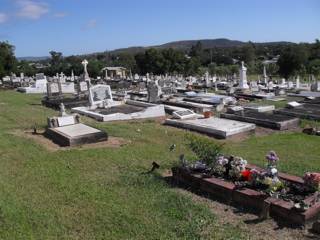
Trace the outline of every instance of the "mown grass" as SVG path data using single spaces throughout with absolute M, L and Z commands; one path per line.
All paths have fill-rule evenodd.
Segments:
M 249 239 L 247 233 L 243 231 L 239 225 L 219 225 L 218 217 L 205 206 L 178 192 L 161 177 L 160 173 L 174 165 L 180 154 L 184 153 L 191 159 L 191 154 L 184 144 L 185 131 L 161 125 L 153 120 L 111 123 L 99 123 L 87 118 L 81 119 L 88 124 L 105 130 L 112 136 L 123 137 L 132 143 L 117 149 L 112 148 L 86 149 L 77 148 L 63 151 L 51 152 L 34 141 L 16 136 L 11 132 L 32 128 L 35 124 L 39 127 L 45 127 L 47 116 L 57 115 L 55 111 L 40 106 L 40 96 L 25 95 L 9 91 L 1 91 L 0 97 L 0 239 Z M 265 165 L 264 155 L 271 149 L 276 151 L 280 156 L 280 170 L 301 175 L 306 170 L 319 171 L 320 153 L 319 138 L 298 133 L 275 134 L 262 137 L 253 137 L 241 142 L 226 142 L 225 152 L 245 157 L 250 162 L 263 166 Z M 162 167 L 156 174 L 141 174 L 149 170 L 154 160 Z M 178 146 L 173 152 L 169 152 L 169 146 L 174 143 Z
M 31 128 L 35 125 L 43 128 L 46 124 L 46 118 L 58 113 L 39 105 L 40 96 L 28 96 L 10 91 L 1 91 L 0 97 L 0 239 L 231 239 L 246 238 L 246 234 L 236 226 L 227 225 L 223 226 L 218 225 L 216 216 L 203 205 L 192 201 L 189 197 L 180 194 L 163 180 L 159 173 L 153 175 L 141 174 L 149 170 L 153 161 L 159 162 L 162 169 L 170 168 L 180 153 L 188 151 L 179 142 L 183 142 L 184 132 L 171 128 L 164 127 L 153 121 L 127 122 L 104 124 L 85 118 L 81 119 L 89 124 L 104 129 L 112 136 L 122 137 L 131 141 L 129 145 L 116 149 L 107 148 L 93 149 L 83 149 L 79 148 L 55 152 L 50 152 L 34 141 L 16 136 L 12 132 Z M 172 153 L 167 150 L 172 143 L 178 144 L 176 151 Z

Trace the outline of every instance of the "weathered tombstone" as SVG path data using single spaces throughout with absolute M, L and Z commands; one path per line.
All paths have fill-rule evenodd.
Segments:
M 147 90 L 148 88 L 148 102 L 155 103 L 159 101 L 160 100 L 161 90 L 160 86 L 155 82 L 150 82 L 148 85 Z
M 246 73 L 247 69 L 244 65 L 244 64 L 243 60 L 241 63 L 241 66 L 239 70 L 240 77 L 239 86 L 240 89 L 249 89 L 249 87 L 247 83 L 247 77 Z
M 61 83 L 60 81 L 55 81 L 53 82 L 47 82 L 47 95 L 48 99 L 52 99 L 59 98 L 63 97 Z
M 311 85 L 311 91 L 315 92 L 320 91 L 320 82 L 318 81 L 317 81 Z
M 295 88 L 298 89 L 300 88 L 300 78 L 298 75 L 296 78 L 296 84 Z
M 89 97 L 90 105 L 93 106 L 98 106 L 96 107 L 108 105 L 111 102 L 113 102 L 113 100 L 110 86 L 106 85 L 99 84 L 89 88 Z
M 256 92 L 260 91 L 259 90 L 259 87 L 256 81 L 251 81 L 250 83 L 250 87 L 251 91 Z
M 288 81 L 287 86 L 288 89 L 292 89 L 294 86 L 293 82 L 292 81 Z
M 266 71 L 266 67 L 264 64 L 263 69 L 263 82 L 266 86 L 268 83 L 268 79 Z

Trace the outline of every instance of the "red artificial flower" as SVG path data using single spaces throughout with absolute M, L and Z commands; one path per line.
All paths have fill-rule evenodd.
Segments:
M 244 181 L 249 181 L 251 177 L 251 171 L 249 170 L 245 170 L 241 172 L 241 175 Z

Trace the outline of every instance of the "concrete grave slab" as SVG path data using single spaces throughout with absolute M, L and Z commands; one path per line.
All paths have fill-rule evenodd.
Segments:
M 247 105 L 249 106 L 244 106 L 244 109 L 247 110 L 253 111 L 256 112 L 270 112 L 274 110 L 275 110 L 275 106 L 273 105 L 264 105 L 266 106 L 260 105 Z
M 55 128 L 48 128 L 46 131 L 45 135 L 49 138 L 53 140 L 53 141 L 61 146 L 73 146 L 80 145 L 88 143 L 93 143 L 98 142 L 105 141 L 109 138 L 106 132 L 99 130 L 83 124 L 82 123 L 78 123 L 78 124 L 69 125 Z
M 219 118 L 212 117 L 208 118 L 189 120 L 182 120 L 166 119 L 165 124 L 185 129 L 196 131 L 210 135 L 211 135 L 217 138 L 224 139 L 240 134 L 246 134 L 250 132 L 254 132 L 255 128 L 255 124 L 247 123 L 231 120 Z
M 109 122 L 107 121 L 130 120 L 137 119 L 154 118 L 165 117 L 164 105 L 160 105 L 130 100 L 126 100 L 125 103 L 118 104 L 107 108 L 101 108 L 91 109 L 86 107 L 82 107 L 74 108 L 70 111 L 77 113 L 94 118 L 98 121 Z
M 227 113 L 219 115 L 223 118 L 240 121 L 243 122 L 253 123 L 259 126 L 279 130 L 287 130 L 292 129 L 298 127 L 298 126 L 300 119 L 295 117 L 279 114 L 261 112 L 245 111 L 240 114 L 234 113 L 236 114 L 231 114 Z

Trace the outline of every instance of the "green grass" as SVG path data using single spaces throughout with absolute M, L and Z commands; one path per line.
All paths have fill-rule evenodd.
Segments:
M 183 144 L 185 135 L 183 130 L 163 126 L 151 120 L 113 123 L 99 123 L 87 118 L 81 119 L 88 124 L 105 130 L 112 136 L 123 137 L 132 143 L 117 149 L 112 148 L 86 149 L 77 148 L 69 150 L 51 152 L 34 141 L 13 135 L 13 131 L 29 129 L 36 125 L 45 128 L 47 116 L 57 115 L 56 111 L 39 106 L 41 96 L 24 95 L 11 91 L 0 91 L 0 239 L 248 239 L 247 233 L 238 225 L 219 225 L 218 216 L 211 212 L 206 205 L 194 201 L 166 183 L 159 173 L 173 166 L 181 153 L 187 153 L 187 158 L 191 158 L 190 153 Z M 265 166 L 264 156 L 270 149 L 275 150 L 280 156 L 280 170 L 301 175 L 306 170 L 319 171 L 320 151 L 318 137 L 295 133 L 288 133 L 259 137 L 253 137 L 241 142 L 227 142 L 224 152 L 244 156 L 249 162 Z M 161 168 L 155 175 L 140 174 L 150 169 L 153 160 L 160 164 Z M 177 144 L 175 151 L 169 152 L 169 146 L 173 143 Z

